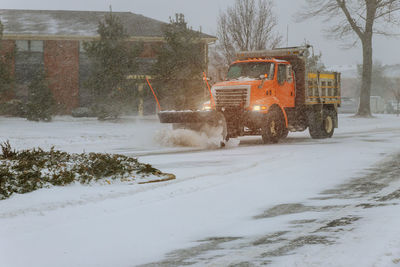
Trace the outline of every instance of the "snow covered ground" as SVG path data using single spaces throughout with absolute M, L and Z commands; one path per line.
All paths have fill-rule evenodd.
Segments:
M 120 183 L 84 186 L 76 185 L 46 189 L 0 201 L 0 266 L 180 266 L 190 264 L 197 266 L 257 266 L 267 264 L 274 266 L 400 266 L 400 118 L 390 115 L 382 115 L 372 119 L 355 119 L 346 115 L 340 117 L 340 127 L 331 139 L 313 140 L 306 133 L 290 133 L 287 139 L 276 145 L 262 145 L 260 137 L 247 137 L 231 141 L 226 149 L 218 149 L 203 136 L 184 131 L 178 132 L 170 130 L 167 125 L 161 125 L 153 118 L 124 118 L 117 122 L 99 122 L 94 119 L 75 119 L 61 116 L 51 123 L 34 123 L 19 119 L 0 117 L 0 141 L 9 140 L 14 147 L 19 149 L 39 146 L 46 149 L 52 147 L 70 152 L 99 152 L 120 153 L 138 157 L 141 162 L 150 163 L 164 172 L 176 174 L 177 179 L 166 183 L 139 185 Z M 194 147 L 165 146 L 186 143 Z M 192 141 L 179 143 L 183 139 Z

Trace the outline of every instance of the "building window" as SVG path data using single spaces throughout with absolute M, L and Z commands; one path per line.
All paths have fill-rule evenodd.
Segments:
M 36 40 L 34 41 L 29 41 L 29 47 L 31 52 L 43 52 L 43 41 Z
M 24 52 L 29 51 L 29 47 L 28 42 L 30 41 L 22 40 L 17 40 L 16 43 L 17 51 Z
M 16 44 L 15 67 L 16 95 L 21 98 L 25 98 L 28 94 L 28 86 L 35 78 L 40 70 L 44 70 L 44 60 L 43 45 L 43 41 L 23 40 L 16 40 Z
M 82 53 L 86 53 L 86 50 L 84 48 L 84 43 L 88 41 L 80 41 L 79 44 L 79 52 Z
M 16 43 L 17 51 L 24 52 L 43 52 L 43 41 L 39 40 L 17 40 Z

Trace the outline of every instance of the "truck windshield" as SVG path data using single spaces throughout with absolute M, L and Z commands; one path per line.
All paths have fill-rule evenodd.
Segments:
M 247 78 L 260 79 L 260 75 L 268 74 L 268 80 L 272 80 L 274 76 L 274 64 L 271 62 L 241 62 L 243 63 L 238 63 L 231 65 L 228 72 L 227 77 L 228 80 L 234 80 L 242 78 Z

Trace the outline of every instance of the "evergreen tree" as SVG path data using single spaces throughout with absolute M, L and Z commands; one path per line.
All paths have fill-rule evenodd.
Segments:
M 54 110 L 55 102 L 47 81 L 45 75 L 44 71 L 38 71 L 34 78 L 31 82 L 28 87 L 28 101 L 26 105 L 26 115 L 28 120 L 39 121 L 41 120 L 46 121 L 51 121 Z
M 137 58 L 141 51 L 141 45 L 130 45 L 127 41 L 127 35 L 119 18 L 111 13 L 105 16 L 104 20 L 99 22 L 97 33 L 101 36 L 99 40 L 84 43 L 84 48 L 92 64 L 90 77 L 86 83 L 86 86 L 92 89 L 97 109 L 97 114 L 99 119 L 103 119 L 110 116 L 116 117 L 121 113 L 121 108 L 129 93 L 129 88 L 133 86 L 132 81 L 128 79 L 129 75 L 134 73 L 137 69 Z
M 198 108 L 204 88 L 204 83 L 202 79 L 202 73 L 206 67 L 205 52 L 201 42 L 201 33 L 192 30 L 188 27 L 183 14 L 176 14 L 175 20 L 170 19 L 170 23 L 163 28 L 163 32 L 166 43 L 159 49 L 158 54 L 157 61 L 154 66 L 153 70 L 163 107 L 178 109 L 189 109 Z
M 13 53 L 2 51 L 2 38 L 3 34 L 4 26 L 0 20 L 0 95 L 4 93 L 6 93 L 12 90 L 13 88 L 13 84 L 14 80 L 12 76 L 11 61 L 12 61 Z

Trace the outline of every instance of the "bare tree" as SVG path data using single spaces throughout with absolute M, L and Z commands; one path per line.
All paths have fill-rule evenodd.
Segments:
M 396 112 L 397 116 L 399 116 L 400 110 L 400 77 L 398 80 L 397 78 L 396 84 L 396 88 L 394 88 L 393 87 L 392 92 L 396 100 L 397 104 L 396 108 Z
M 400 9 L 400 0 L 306 0 L 307 6 L 301 17 L 304 20 L 318 15 L 326 17 L 326 21 L 334 20 L 335 24 L 329 31 L 332 36 L 338 37 L 343 39 L 351 35 L 356 37 L 353 43 L 354 46 L 360 40 L 362 47 L 363 55 L 362 74 L 362 78 L 360 94 L 360 103 L 357 116 L 371 116 L 370 105 L 371 80 L 372 68 L 372 40 L 374 34 L 390 35 L 394 33 L 388 31 L 388 24 L 398 24 L 397 14 Z
M 2 38 L 4 29 L 4 25 L 2 23 L 0 19 L 0 40 Z
M 235 51 L 243 51 L 260 50 L 275 47 L 280 44 L 282 37 L 274 31 L 277 24 L 277 20 L 272 10 L 273 4 L 273 0 L 235 0 L 235 4 L 227 9 L 226 11 L 219 14 L 217 36 L 219 40 L 219 47 L 225 60 L 225 64 L 229 64 L 234 58 Z

